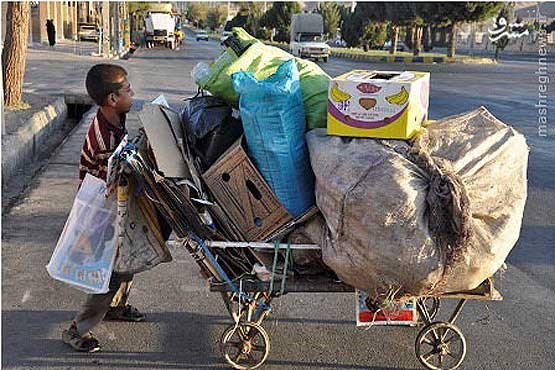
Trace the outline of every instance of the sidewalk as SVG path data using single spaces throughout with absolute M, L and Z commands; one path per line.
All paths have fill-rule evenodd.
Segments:
M 52 279 L 45 269 L 71 208 L 78 184 L 78 164 L 81 148 L 92 116 L 95 112 L 94 108 L 88 112 L 60 146 L 13 207 L 2 213 L 2 318 L 3 350 L 2 369 L 111 369 L 115 368 L 142 369 L 168 369 L 167 363 L 183 364 L 182 368 L 195 368 L 214 367 L 214 357 L 205 355 L 207 346 L 217 341 L 216 334 L 207 333 L 208 321 L 218 321 L 217 336 L 223 331 L 222 320 L 223 307 L 217 295 L 208 295 L 205 281 L 199 275 L 197 266 L 190 263 L 190 258 L 184 249 L 172 250 L 174 262 L 136 276 L 131 302 L 147 313 L 148 321 L 140 324 L 104 323 L 94 330 L 102 342 L 104 352 L 93 356 L 75 353 L 61 342 L 60 336 L 85 298 L 84 293 Z M 193 60 L 176 63 L 176 54 L 163 50 L 150 50 L 139 57 L 126 60 L 109 61 L 127 68 L 135 95 L 135 103 L 127 118 L 127 128 L 133 136 L 139 126 L 137 114 L 143 103 L 163 92 L 177 109 L 183 98 L 194 95 L 197 90 L 190 77 L 190 72 L 196 61 L 214 57 L 210 52 L 189 53 Z M 88 69 L 93 65 L 108 60 L 86 55 L 74 55 L 71 44 L 59 44 L 52 50 L 48 47 L 29 48 L 24 88 L 27 93 L 50 96 L 59 96 L 65 94 L 85 94 L 84 80 Z M 194 306 L 203 305 L 202 310 Z

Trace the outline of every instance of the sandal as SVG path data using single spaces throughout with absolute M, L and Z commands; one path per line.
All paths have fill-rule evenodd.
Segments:
M 130 305 L 122 306 L 110 307 L 103 320 L 110 321 L 119 321 L 136 322 L 140 322 L 145 320 L 145 315 L 136 308 Z
M 63 331 L 62 335 L 62 339 L 64 343 L 69 345 L 75 350 L 79 352 L 85 352 L 92 353 L 100 351 L 101 347 L 97 339 L 89 332 L 86 336 L 81 336 L 78 332 L 76 326 L 72 324 L 70 328 Z

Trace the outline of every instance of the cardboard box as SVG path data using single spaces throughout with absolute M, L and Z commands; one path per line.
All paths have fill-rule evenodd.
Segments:
M 245 152 L 243 145 L 243 138 L 241 138 L 220 157 L 202 176 L 216 200 L 242 235 L 245 241 L 260 241 L 293 219 L 281 204 Z
M 394 308 L 386 310 L 382 310 L 374 312 L 369 309 L 366 303 L 368 296 L 365 292 L 356 290 L 356 314 L 357 326 L 371 326 L 375 325 L 382 326 L 388 325 L 407 326 L 416 326 L 418 323 L 418 316 L 415 299 L 400 303 L 395 303 Z
M 354 70 L 330 80 L 328 97 L 327 131 L 329 135 L 378 138 L 408 139 L 414 136 L 428 116 L 430 74 L 426 72 L 398 72 Z
M 181 127 L 179 115 L 170 109 L 157 104 L 151 104 L 147 103 L 139 113 L 139 119 L 143 126 L 157 162 L 158 169 L 163 173 L 164 177 L 173 178 L 191 178 L 191 175 L 183 157 L 179 144 L 183 142 L 183 133 Z

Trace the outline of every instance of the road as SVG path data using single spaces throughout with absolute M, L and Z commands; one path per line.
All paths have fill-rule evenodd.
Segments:
M 103 346 L 103 352 L 91 355 L 72 352 L 61 343 L 60 335 L 83 299 L 83 294 L 49 278 L 44 268 L 65 222 L 76 190 L 76 163 L 86 127 L 79 126 L 52 157 L 49 164 L 22 196 L 20 202 L 2 217 L 2 368 L 9 369 L 197 369 L 227 368 L 218 351 L 218 338 L 230 322 L 218 294 L 209 292 L 194 263 L 184 250 L 172 249 L 174 261 L 137 276 L 130 301 L 148 314 L 147 322 L 138 324 L 104 323 L 95 331 Z M 552 149 L 555 130 L 546 138 L 538 136 L 537 110 L 533 107 L 538 98 L 537 63 L 506 63 L 499 65 L 386 65 L 334 59 L 321 66 L 332 76 L 354 69 L 429 70 L 432 76 L 430 117 L 434 119 L 469 110 L 484 105 L 496 116 L 525 134 L 531 149 L 529 167 L 529 196 L 520 240 L 508 259 L 507 268 L 497 283 L 505 298 L 503 302 L 469 302 L 458 323 L 467 338 L 468 353 L 462 369 L 552 369 L 555 358 L 553 346 L 555 318 L 554 282 L 555 226 L 555 154 Z M 414 328 L 376 328 L 361 330 L 354 326 L 354 297 L 350 294 L 292 294 L 277 300 L 272 317 L 264 324 L 272 339 L 270 356 L 264 369 L 418 369 L 419 364 L 414 355 L 414 342 L 417 332 Z M 117 62 L 128 69 L 137 100 L 129 119 L 131 129 L 137 128 L 136 112 L 143 102 L 163 93 L 176 108 L 197 91 L 189 75 L 196 62 L 212 60 L 220 51 L 215 41 L 198 43 L 188 38 L 184 47 L 177 51 L 163 49 L 139 50 L 130 60 Z M 28 61 L 29 87 L 40 93 L 50 91 L 56 82 L 63 81 L 63 88 L 80 90 L 86 69 L 100 59 L 65 56 L 60 53 L 32 52 Z M 454 304 L 447 302 L 439 316 L 445 317 Z M 60 61 L 73 64 L 68 71 Z M 550 110 L 555 110 L 551 97 Z

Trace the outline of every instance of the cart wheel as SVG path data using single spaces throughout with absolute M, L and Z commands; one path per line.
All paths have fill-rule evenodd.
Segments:
M 466 354 L 466 341 L 460 329 L 456 326 L 447 322 L 435 322 L 423 328 L 418 334 L 415 345 L 415 351 L 418 359 L 427 369 L 436 370 L 452 370 L 458 368 L 463 361 Z
M 430 321 L 434 320 L 434 319 L 437 315 L 439 311 L 440 303 L 440 299 L 435 297 L 422 297 L 424 298 L 419 298 L 420 303 L 423 304 L 430 317 Z
M 233 368 L 242 370 L 251 369 L 255 369 L 261 366 L 266 360 L 269 354 L 270 348 L 270 341 L 268 335 L 261 325 L 251 322 L 240 322 L 239 324 L 228 327 L 224 332 L 221 339 L 220 348 L 225 359 Z

